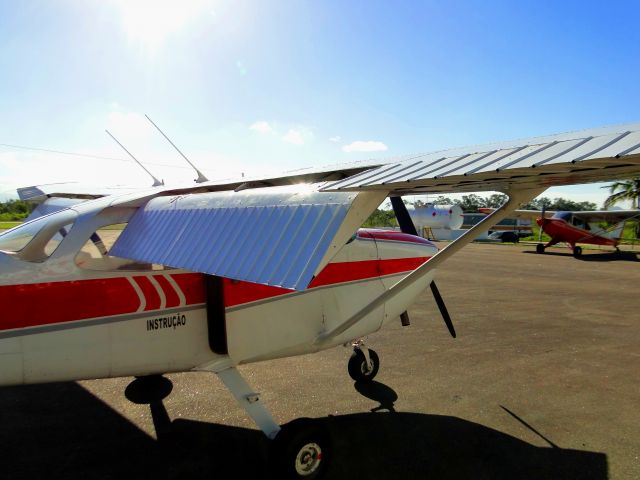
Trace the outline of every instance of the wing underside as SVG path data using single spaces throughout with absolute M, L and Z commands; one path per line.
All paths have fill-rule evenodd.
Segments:
M 640 174 L 640 123 L 523 140 L 500 144 L 415 155 L 371 169 L 327 185 L 324 191 L 347 191 L 386 190 L 401 194 L 406 194 L 487 191 L 511 191 L 580 183 L 587 183 L 627 177 Z

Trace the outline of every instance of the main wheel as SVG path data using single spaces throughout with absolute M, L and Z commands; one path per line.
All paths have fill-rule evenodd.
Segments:
M 545 248 L 544 244 L 540 244 L 542 243 L 536 245 L 536 253 L 541 254 L 543 254 L 545 250 Z
M 573 256 L 576 258 L 580 258 L 582 255 L 582 249 L 580 246 L 576 246 L 573 250 Z
M 374 379 L 378 372 L 380 364 L 378 355 L 374 350 L 368 349 L 369 357 L 372 364 L 369 370 L 364 353 L 359 349 L 355 349 L 348 363 L 348 371 L 351 378 L 357 382 L 369 382 Z
M 504 232 L 502 236 L 502 242 L 508 242 L 515 243 L 519 242 L 519 238 L 517 234 L 513 232 Z
M 271 444 L 270 457 L 270 468 L 271 478 L 288 480 L 293 479 L 320 479 L 325 473 L 332 456 L 332 448 L 330 436 L 324 427 L 314 420 L 305 418 L 295 420 L 283 426 Z

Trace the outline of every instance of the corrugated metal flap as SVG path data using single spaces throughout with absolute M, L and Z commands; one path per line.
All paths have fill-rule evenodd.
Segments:
M 270 188 L 236 192 L 219 192 L 154 198 L 135 214 L 111 250 L 111 255 L 202 272 L 229 278 L 301 290 L 307 287 L 345 217 L 356 195 L 344 193 L 295 192 L 290 188 Z

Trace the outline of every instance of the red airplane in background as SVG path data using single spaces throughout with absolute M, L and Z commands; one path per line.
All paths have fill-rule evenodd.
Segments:
M 584 211 L 572 212 L 562 211 L 554 212 L 551 218 L 542 216 L 535 221 L 551 238 L 546 244 L 539 243 L 536 247 L 536 253 L 543 253 L 547 247 L 563 242 L 569 244 L 576 259 L 582 255 L 582 248 L 577 243 L 615 247 L 618 251 L 618 247 L 626 221 L 634 217 L 640 217 L 640 210 L 619 210 L 615 211 Z M 610 226 L 602 227 L 603 223 Z
M 542 254 L 546 248 L 563 242 L 569 245 L 575 258 L 579 258 L 582 254 L 582 247 L 577 243 L 593 245 L 611 246 L 617 250 L 626 221 L 635 218 L 640 218 L 640 210 L 633 209 L 631 210 L 592 211 L 553 211 L 517 210 L 510 216 L 518 218 L 529 218 L 534 219 L 544 232 L 552 238 L 546 244 L 540 242 L 536 247 L 536 252 Z M 490 213 L 494 210 L 483 208 L 479 210 L 484 213 Z

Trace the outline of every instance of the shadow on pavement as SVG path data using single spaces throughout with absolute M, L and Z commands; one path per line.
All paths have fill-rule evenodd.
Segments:
M 630 251 L 623 251 L 617 252 L 613 251 L 609 252 L 602 252 L 595 250 L 584 253 L 581 257 L 576 259 L 577 261 L 594 262 L 630 261 L 636 262 L 640 261 L 638 253 Z M 533 250 L 524 250 L 523 253 L 545 256 L 573 257 L 573 253 L 568 250 L 566 252 L 546 250 L 543 254 L 539 254 Z
M 256 430 L 178 419 L 171 421 L 161 400 L 151 402 L 152 415 L 159 434 L 156 441 L 90 393 L 75 383 L 0 388 L 0 475 L 2 479 L 55 478 L 109 479 L 122 477 L 194 479 L 263 478 L 266 462 L 268 441 Z M 455 417 L 398 412 L 394 413 L 378 412 L 322 418 L 334 439 L 335 457 L 326 478 L 335 479 L 369 478 L 374 479 L 551 479 L 607 479 L 607 458 L 603 453 L 534 446 L 498 431 Z M 392 389 L 382 384 L 370 384 L 365 396 L 376 399 L 389 410 L 397 396 Z

